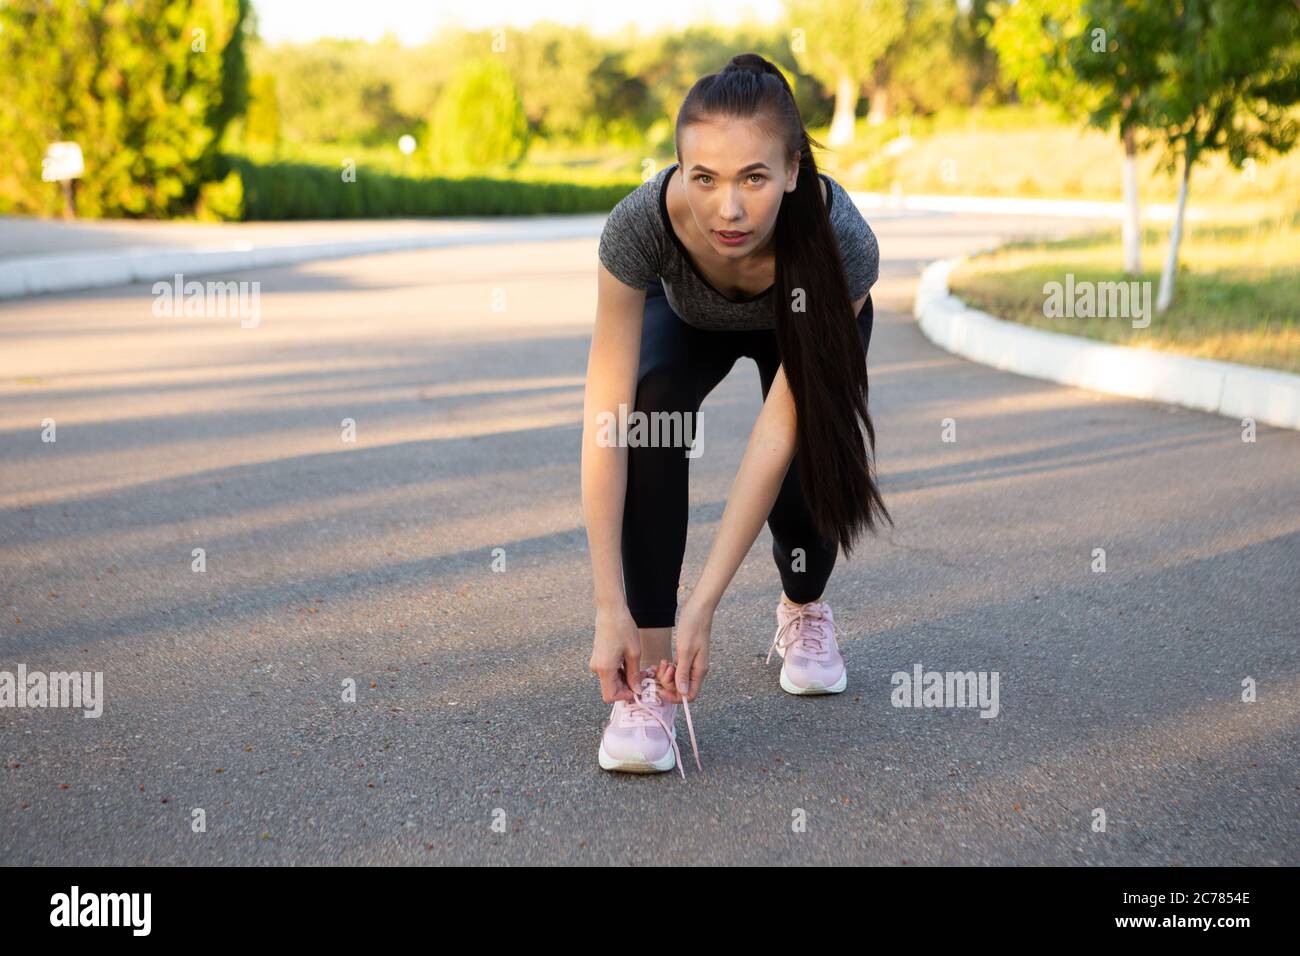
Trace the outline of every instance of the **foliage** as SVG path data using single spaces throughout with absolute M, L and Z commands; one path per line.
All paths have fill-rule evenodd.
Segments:
M 528 127 L 520 98 L 509 70 L 497 59 L 487 55 L 463 65 L 439 99 L 429 125 L 428 150 L 435 167 L 450 171 L 466 170 L 481 166 L 503 163 L 513 164 L 522 158 L 528 146 Z
M 41 181 L 42 160 L 48 144 L 67 139 L 79 143 L 85 162 L 85 175 L 76 182 L 76 211 L 81 216 L 172 216 L 192 205 L 202 182 L 211 177 L 224 128 L 244 105 L 243 23 L 249 0 L 57 0 L 12 0 L 0 5 L 0 139 L 6 145 L 6 161 L 0 169 L 0 211 L 49 214 L 61 208 L 59 186 Z

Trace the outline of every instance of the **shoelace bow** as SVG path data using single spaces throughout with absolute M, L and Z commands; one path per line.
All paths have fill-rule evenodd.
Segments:
M 675 755 L 675 762 L 684 780 L 685 776 L 679 748 L 672 730 L 660 716 L 656 708 L 662 705 L 658 683 L 654 676 L 648 675 L 641 679 L 639 689 L 633 689 L 634 702 L 625 704 L 630 715 L 642 719 L 627 721 L 628 725 L 635 726 L 649 723 L 646 717 L 652 718 L 663 728 Z M 699 759 L 698 750 L 688 703 L 684 697 L 681 702 L 684 711 L 697 768 L 702 772 L 702 766 Z
M 793 614 L 778 630 L 768 651 L 764 664 L 770 663 L 771 654 L 779 647 L 784 651 L 795 645 L 807 656 L 819 660 L 827 659 L 830 652 L 825 642 L 828 636 L 821 629 L 829 623 L 826 613 L 817 605 L 804 605 L 794 609 Z M 806 622 L 810 627 L 804 628 Z

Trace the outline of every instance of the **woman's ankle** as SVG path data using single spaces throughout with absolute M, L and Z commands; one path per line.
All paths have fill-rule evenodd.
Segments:
M 672 626 L 661 628 L 638 628 L 641 647 L 641 667 L 657 667 L 661 659 L 672 661 Z
M 816 603 L 821 601 L 825 594 L 820 595 L 816 598 L 808 602 L 798 602 L 792 601 L 782 590 L 781 597 L 781 602 L 791 608 L 798 608 L 810 603 Z

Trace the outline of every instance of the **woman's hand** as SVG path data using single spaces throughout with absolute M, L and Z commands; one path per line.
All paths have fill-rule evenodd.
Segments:
M 640 647 L 639 631 L 626 605 L 610 608 L 598 608 L 596 614 L 594 646 L 588 669 L 600 679 L 603 701 L 611 704 L 617 700 L 633 701 L 634 697 L 627 678 L 628 674 L 635 675 L 640 672 Z
M 658 676 L 665 689 L 663 697 L 673 703 L 691 702 L 695 700 L 709 668 L 709 643 L 714 607 L 695 600 L 693 594 L 681 608 L 676 631 L 676 661 L 665 667 L 661 666 Z

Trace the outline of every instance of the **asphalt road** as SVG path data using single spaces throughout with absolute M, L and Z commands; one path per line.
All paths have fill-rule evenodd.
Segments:
M 932 347 L 909 315 L 916 275 L 926 261 L 1009 236 L 1081 224 L 936 215 L 871 217 L 884 257 L 869 364 L 882 489 L 897 524 L 839 563 L 828 590 L 850 672 L 844 695 L 802 699 L 780 691 L 777 662 L 763 666 L 780 588 L 764 529 L 717 613 L 709 679 L 693 710 L 704 770 L 696 771 L 679 717 L 687 773 L 638 776 L 601 772 L 595 755 L 607 708 L 589 671 L 593 595 L 579 491 L 580 417 L 595 295 L 595 238 L 367 256 L 225 277 L 260 284 L 259 324 L 242 329 L 238 317 L 156 316 L 149 285 L 4 303 L 0 316 L 0 670 L 103 672 L 103 716 L 62 708 L 0 708 L 0 859 L 9 864 L 727 863 L 1300 865 L 1300 433 L 1262 426 L 1251 444 L 1231 419 L 1058 386 L 976 365 Z M 699 574 L 761 399 L 756 368 L 743 360 L 704 404 L 706 451 L 693 462 L 686 583 Z M 999 710 L 893 707 L 891 674 L 923 670 L 998 672 Z M 956 442 L 942 441 L 943 419 L 956 421 Z

